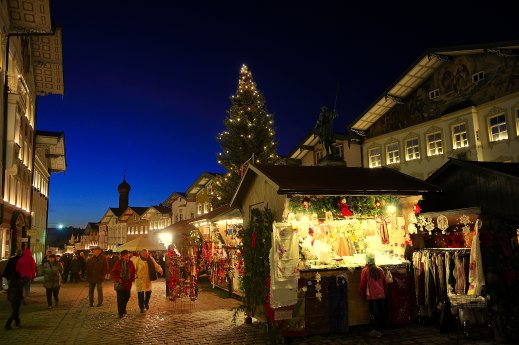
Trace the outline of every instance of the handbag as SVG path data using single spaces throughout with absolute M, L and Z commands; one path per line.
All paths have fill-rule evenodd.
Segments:
M 114 282 L 114 290 L 119 291 L 119 290 L 123 290 L 123 284 L 120 282 Z

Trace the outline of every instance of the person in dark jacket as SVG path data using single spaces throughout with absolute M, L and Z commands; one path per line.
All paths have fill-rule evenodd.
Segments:
M 127 304 L 130 298 L 132 283 L 135 279 L 135 267 L 133 263 L 129 258 L 129 253 L 126 249 L 121 252 L 120 258 L 113 266 L 111 273 L 112 277 L 114 280 L 114 286 L 117 295 L 117 299 L 118 313 L 120 319 L 128 312 L 126 310 Z
M 21 322 L 19 316 L 20 307 L 23 300 L 23 293 L 24 289 L 23 286 L 24 282 L 19 271 L 15 271 L 11 277 L 9 281 L 9 285 L 7 294 L 7 298 L 11 305 L 12 312 L 10 317 L 7 321 L 5 325 L 5 330 L 12 330 L 11 322 L 15 320 L 15 327 L 19 327 Z
M 79 276 L 81 272 L 81 263 L 77 256 L 73 255 L 71 260 L 70 267 L 70 282 L 73 283 L 77 283 L 79 280 Z
M 56 261 L 56 257 L 53 253 L 48 257 L 48 261 L 43 265 L 44 286 L 46 289 L 46 294 L 48 306 L 50 310 L 52 307 L 52 298 L 54 295 L 55 305 L 56 307 L 58 304 L 59 298 L 58 298 L 60 287 L 61 276 L 63 269 L 61 264 Z
M 7 281 L 11 280 L 11 279 L 16 271 L 16 269 L 17 263 L 21 256 L 22 252 L 21 250 L 17 250 L 15 254 L 9 258 L 3 273 L 2 277 L 6 279 Z
M 89 299 L 90 307 L 94 307 L 94 290 L 97 286 L 98 301 L 97 306 L 98 307 L 102 306 L 103 300 L 103 295 L 102 284 L 108 271 L 108 263 L 104 255 L 102 255 L 102 249 L 98 246 L 93 249 L 94 254 L 87 262 L 87 279 L 89 283 Z

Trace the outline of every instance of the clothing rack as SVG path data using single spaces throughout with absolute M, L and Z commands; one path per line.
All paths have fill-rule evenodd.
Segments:
M 440 252 L 452 252 L 456 251 L 463 252 L 470 252 L 471 248 L 421 248 L 416 250 L 417 251 L 421 251 Z

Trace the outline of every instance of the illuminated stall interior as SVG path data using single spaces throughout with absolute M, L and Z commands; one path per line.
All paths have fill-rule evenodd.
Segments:
M 191 220 L 190 224 L 194 225 L 198 230 L 203 242 L 202 246 L 201 259 L 207 267 L 207 273 L 212 285 L 225 289 L 232 293 L 240 295 L 239 286 L 239 277 L 241 266 L 240 260 L 239 241 L 238 236 L 242 229 L 243 221 L 240 211 L 236 208 L 232 208 L 228 205 L 224 205 L 208 213 Z

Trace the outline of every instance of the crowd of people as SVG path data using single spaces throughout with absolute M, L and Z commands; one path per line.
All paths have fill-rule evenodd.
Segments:
M 99 247 L 95 247 L 88 251 L 78 251 L 74 249 L 72 253 L 65 253 L 61 255 L 48 251 L 41 263 L 41 273 L 43 277 L 43 285 L 46 291 L 47 306 L 48 310 L 58 306 L 60 289 L 63 284 L 87 281 L 89 286 L 89 307 L 99 307 L 103 305 L 103 282 L 112 279 L 117 297 L 117 310 L 119 319 L 127 314 L 126 307 L 131 295 L 132 284 L 135 282 L 140 314 L 149 309 L 152 289 L 152 282 L 165 272 L 164 256 L 158 252 L 151 254 L 148 250 L 144 249 L 134 253 L 124 250 L 119 253 L 115 252 L 105 252 Z M 9 259 L 2 275 L 8 282 L 7 296 L 11 306 L 12 313 L 5 325 L 5 329 L 10 330 L 14 321 L 16 327 L 20 327 L 20 309 L 22 304 L 27 304 L 31 286 L 37 274 L 37 265 L 29 248 L 19 250 Z M 97 291 L 97 304 L 94 304 L 94 291 Z

